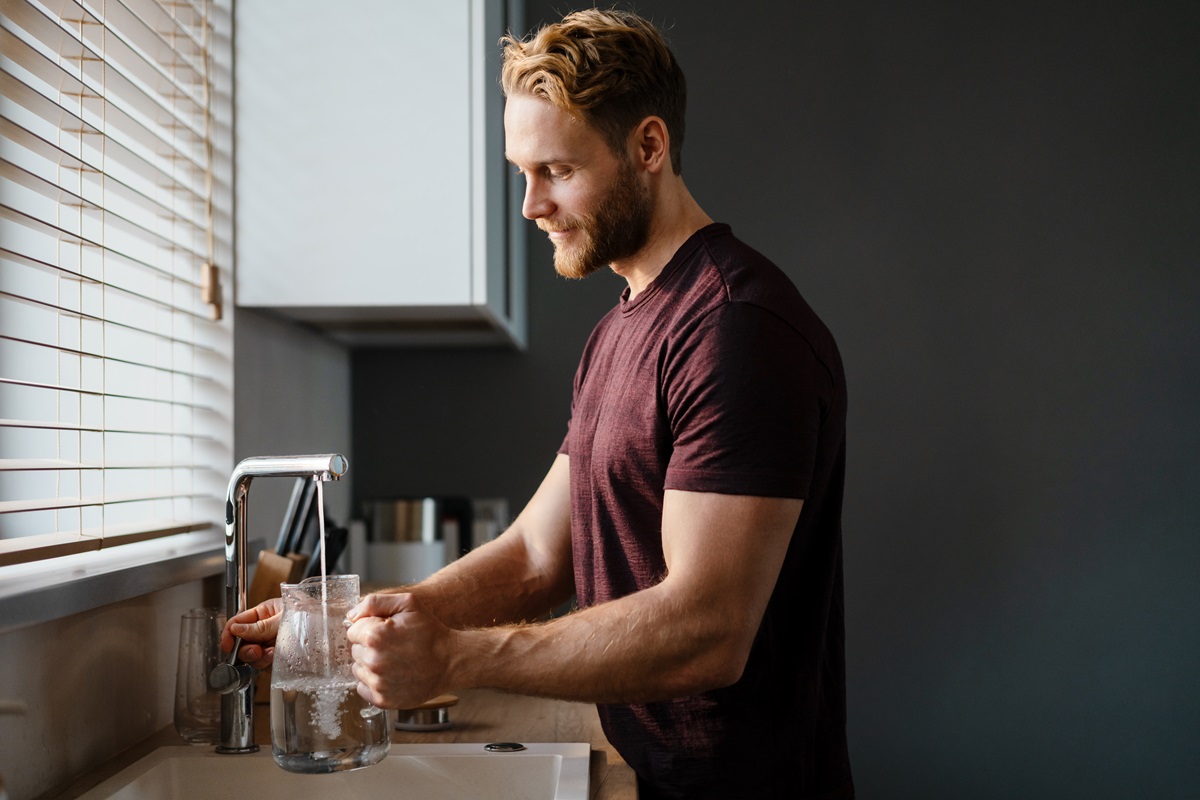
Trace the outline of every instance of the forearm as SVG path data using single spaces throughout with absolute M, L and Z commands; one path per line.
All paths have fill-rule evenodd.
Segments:
M 481 687 L 582 702 L 649 702 L 685 696 L 731 684 L 740 676 L 756 624 L 747 615 L 715 613 L 699 614 L 660 586 L 544 623 L 453 632 L 449 648 L 449 668 L 445 677 L 447 690 Z
M 426 608 L 448 627 L 458 629 L 502 625 L 539 619 L 556 606 L 569 599 L 573 591 L 573 582 L 564 566 L 533 552 L 516 528 L 474 550 L 419 584 L 395 590 L 413 593 Z
M 446 626 L 456 629 L 500 625 L 539 619 L 574 593 L 569 494 L 569 461 L 565 455 L 558 455 L 537 491 L 507 531 L 495 540 L 476 549 L 416 586 L 395 590 L 411 593 Z

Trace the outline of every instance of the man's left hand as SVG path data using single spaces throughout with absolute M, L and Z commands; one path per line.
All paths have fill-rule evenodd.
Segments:
M 413 708 L 451 688 L 447 684 L 449 660 L 453 632 L 422 607 L 420 601 L 412 593 L 371 594 L 347 614 L 352 623 L 347 635 L 352 645 L 353 672 L 359 683 L 357 693 L 381 708 Z

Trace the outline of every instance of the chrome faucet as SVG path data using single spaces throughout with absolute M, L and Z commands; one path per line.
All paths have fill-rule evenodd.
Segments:
M 247 608 L 247 498 L 251 481 L 257 477 L 310 477 L 325 481 L 340 479 L 348 470 L 348 461 L 340 454 L 250 457 L 240 462 L 233 471 L 227 490 L 225 521 L 225 605 L 228 619 Z M 254 670 L 247 664 L 234 665 L 240 640 L 236 640 L 228 665 L 220 665 L 210 677 L 210 685 L 222 692 L 220 738 L 217 753 L 251 753 L 259 749 L 254 740 Z

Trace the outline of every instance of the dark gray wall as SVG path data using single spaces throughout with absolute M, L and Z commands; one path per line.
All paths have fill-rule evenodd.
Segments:
M 840 340 L 850 384 L 850 460 L 845 514 L 851 747 L 861 798 L 1200 797 L 1200 499 L 1200 272 L 1198 268 L 1200 41 L 1196 3 L 811 3 L 642 0 L 636 8 L 667 28 L 692 87 L 684 174 L 701 205 L 786 269 Z M 536 232 L 531 239 L 529 352 L 363 352 L 353 358 L 356 495 L 459 492 L 509 496 L 517 509 L 535 487 L 563 433 L 575 359 L 592 322 L 614 302 L 621 284 L 608 274 L 574 285 L 551 275 L 549 249 Z M 530 24 L 580 4 L 529 2 Z

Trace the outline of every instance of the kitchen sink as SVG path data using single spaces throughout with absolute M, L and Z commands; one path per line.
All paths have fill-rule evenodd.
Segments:
M 226 798 L 249 797 L 258 800 L 298 800 L 336 798 L 348 800 L 402 800 L 462 800 L 588 800 L 590 745 L 582 743 L 527 744 L 520 752 L 490 752 L 481 744 L 393 744 L 387 757 L 374 766 L 348 772 L 315 775 L 289 773 L 276 765 L 268 747 L 251 755 L 219 755 L 211 748 L 168 746 L 157 749 L 80 797 L 89 800 L 168 800 L 172 798 Z

